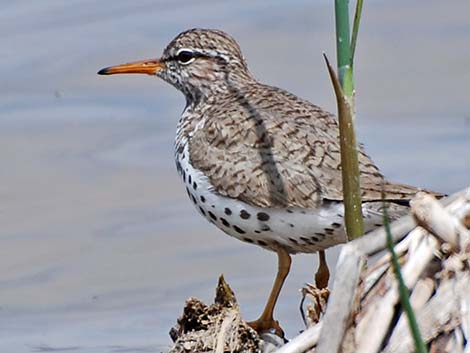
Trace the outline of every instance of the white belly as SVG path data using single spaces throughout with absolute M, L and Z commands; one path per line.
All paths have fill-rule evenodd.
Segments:
M 176 153 L 178 171 L 183 180 L 189 197 L 198 211 L 202 215 L 212 223 L 229 235 L 246 242 L 253 243 L 273 251 L 275 246 L 281 245 L 291 253 L 303 252 L 305 253 L 316 252 L 346 241 L 343 223 L 343 204 L 334 202 L 330 203 L 319 209 L 290 208 L 286 209 L 265 208 L 255 207 L 238 200 L 219 195 L 213 189 L 207 177 L 200 171 L 194 168 L 188 163 L 189 159 L 187 143 L 182 153 Z

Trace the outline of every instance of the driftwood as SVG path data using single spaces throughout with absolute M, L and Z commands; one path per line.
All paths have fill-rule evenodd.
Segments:
M 195 299 L 188 300 L 182 316 L 170 333 L 175 343 L 170 352 L 259 352 L 298 353 L 305 352 L 328 353 L 379 353 L 402 353 L 415 351 L 406 316 L 401 308 L 396 280 L 390 262 L 390 254 L 383 251 L 386 246 L 386 232 L 381 228 L 344 246 L 338 260 L 333 290 L 330 295 L 324 316 L 315 316 L 312 326 L 286 344 L 274 334 L 257 335 L 242 319 L 233 293 L 223 279 L 219 280 L 215 304 L 207 306 Z M 411 292 L 410 300 L 416 315 L 422 336 L 432 353 L 443 352 L 470 353 L 470 231 L 470 188 L 440 201 L 429 195 L 420 192 L 412 202 L 411 213 L 390 225 L 397 255 L 401 263 L 404 282 Z M 325 298 L 323 291 L 319 293 L 317 307 L 323 307 Z M 381 256 L 372 261 L 372 257 L 382 251 Z
M 171 329 L 170 335 L 174 342 L 169 353 L 198 352 L 212 352 L 217 353 L 232 352 L 236 353 L 249 352 L 259 352 L 268 353 L 273 352 L 285 342 L 274 334 L 259 335 L 241 319 L 240 310 L 233 292 L 222 276 L 220 276 L 216 291 L 215 302 L 209 307 L 194 297 L 187 300 L 182 315 L 177 321 L 176 326 Z
M 391 224 L 391 228 L 396 250 L 400 258 L 405 283 L 412 293 L 410 298 L 424 340 L 430 348 L 430 352 L 470 352 L 470 234 L 468 230 L 470 213 L 470 188 L 439 202 L 429 195 L 420 192 L 413 201 L 411 214 Z M 395 276 L 390 265 L 390 256 L 387 252 L 378 260 L 365 269 L 364 264 L 374 255 L 386 247 L 385 231 L 381 228 L 344 246 L 337 264 L 336 277 L 325 315 L 319 324 L 323 328 L 311 327 L 279 351 L 283 353 L 312 351 L 318 353 L 351 352 L 372 353 L 381 352 L 394 353 L 415 351 L 408 326 L 408 322 L 401 309 Z M 302 337 L 313 336 L 308 345 Z

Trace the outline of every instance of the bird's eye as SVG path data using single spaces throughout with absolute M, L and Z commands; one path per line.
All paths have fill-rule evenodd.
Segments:
M 182 50 L 177 54 L 176 58 L 180 63 L 187 64 L 191 62 L 195 59 L 193 52 L 186 50 Z

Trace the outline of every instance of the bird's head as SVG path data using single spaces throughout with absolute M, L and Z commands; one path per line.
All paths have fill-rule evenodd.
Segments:
M 97 73 L 102 75 L 139 73 L 158 76 L 171 84 L 184 93 L 189 102 L 197 102 L 212 95 L 229 91 L 253 80 L 239 46 L 234 39 L 222 31 L 203 29 L 191 29 L 180 34 L 170 42 L 159 59 L 150 59 L 113 66 L 102 69 Z

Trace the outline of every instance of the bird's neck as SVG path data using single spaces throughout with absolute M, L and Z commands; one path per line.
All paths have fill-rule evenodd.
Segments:
M 240 72 L 240 71 L 235 74 L 229 72 L 218 75 L 209 75 L 205 77 L 200 77 L 194 82 L 189 82 L 181 90 L 186 98 L 186 106 L 194 109 L 201 105 L 216 104 L 217 100 L 228 95 L 235 94 L 243 89 L 243 88 L 256 82 L 252 75 L 247 71 Z

